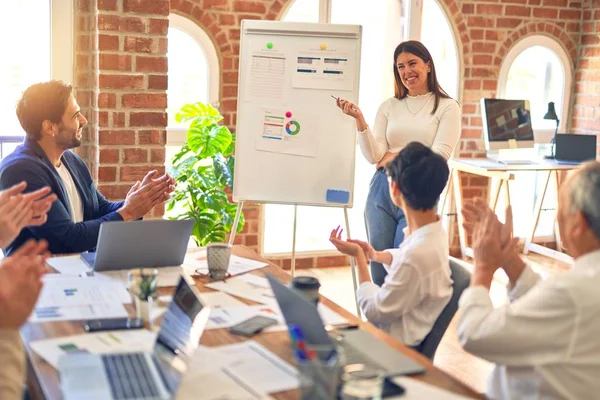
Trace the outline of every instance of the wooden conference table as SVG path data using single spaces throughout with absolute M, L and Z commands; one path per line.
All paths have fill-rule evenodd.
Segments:
M 27 383 L 30 395 L 33 400 L 42 399 L 56 400 L 62 398 L 59 383 L 59 376 L 58 371 L 45 361 L 36 353 L 32 351 L 29 345 L 31 341 L 86 333 L 80 321 L 41 323 L 37 324 L 29 323 L 22 328 L 21 333 L 27 351 L 28 369 Z M 359 320 L 344 309 L 326 298 L 321 297 L 323 303 L 352 323 L 360 324 L 360 329 L 365 329 L 397 350 L 426 367 L 426 373 L 414 377 L 419 380 L 459 394 L 476 398 L 482 398 L 482 396 L 434 366 L 431 361 L 370 324 Z M 293 356 L 289 341 L 287 332 L 260 333 L 252 338 L 293 365 Z M 244 341 L 249 339 L 227 333 L 226 329 L 204 331 L 201 340 L 201 344 L 207 346 L 215 346 L 235 343 Z M 266 271 L 285 282 L 291 281 L 291 276 L 280 268 L 270 263 L 268 267 L 251 272 L 262 276 Z M 265 261 L 260 258 L 255 252 L 242 246 L 234 246 L 233 254 L 250 259 Z M 277 399 L 299 399 L 298 391 L 288 391 L 271 395 Z M 208 292 L 213 290 L 203 287 L 208 282 L 208 278 L 203 277 L 195 279 L 197 286 L 201 292 Z

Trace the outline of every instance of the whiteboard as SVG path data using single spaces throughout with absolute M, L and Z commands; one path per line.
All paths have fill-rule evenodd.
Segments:
M 234 201 L 345 207 L 352 207 L 356 142 L 356 126 L 353 118 L 342 113 L 331 96 L 344 98 L 356 104 L 358 100 L 361 36 L 361 26 L 244 20 L 241 27 L 241 37 L 233 197 Z

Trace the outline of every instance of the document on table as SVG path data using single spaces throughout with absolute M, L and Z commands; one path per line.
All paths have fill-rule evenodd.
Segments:
M 229 263 L 228 272 L 231 276 L 242 274 L 254 270 L 266 267 L 269 264 L 262 262 L 248 259 L 232 255 L 231 255 Z M 201 250 L 196 252 L 187 254 L 184 260 L 184 267 L 188 267 L 198 274 L 208 275 L 208 267 L 206 250 Z
M 178 400 L 247 400 L 251 399 L 262 400 L 271 399 L 266 393 L 259 392 L 255 389 L 246 385 L 235 378 L 226 368 L 230 364 L 235 362 L 236 358 L 224 354 L 220 352 L 218 347 L 208 347 L 200 346 L 193 355 L 187 372 L 182 378 L 180 387 L 175 397 Z
M 79 276 L 87 273 L 91 271 L 91 269 L 88 264 L 84 262 L 80 255 L 76 255 L 72 256 L 54 257 L 48 259 L 47 262 L 49 265 L 63 275 L 70 275 Z
M 175 267 L 163 267 L 157 268 L 158 273 L 157 286 L 160 287 L 172 287 L 178 284 L 181 274 L 186 272 L 181 266 L 177 266 Z M 94 272 L 94 276 L 100 279 L 118 281 L 127 284 L 128 282 L 128 276 L 129 270 L 121 270 L 117 271 Z
M 61 306 L 40 307 L 36 307 L 29 318 L 29 322 L 48 322 L 74 320 L 100 319 L 115 318 L 124 318 L 128 316 L 127 309 L 120 303 L 107 303 L 103 304 L 69 306 L 59 307 Z
M 227 374 L 246 387 L 252 388 L 255 392 L 262 393 L 272 393 L 289 390 L 297 389 L 299 373 L 296 369 L 276 355 L 255 341 L 250 340 L 245 342 L 215 347 L 211 348 L 219 354 L 235 360 L 222 368 Z
M 118 331 L 112 331 L 93 333 L 50 339 L 35 341 L 31 342 L 31 348 L 55 368 L 58 368 L 58 360 L 64 355 L 75 352 L 84 352 L 96 354 L 102 354 L 124 352 L 146 352 L 152 350 L 155 340 L 156 334 L 147 330 L 141 329 L 140 330 Z
M 44 279 L 44 285 L 41 293 L 35 308 L 61 307 L 74 306 L 103 304 L 108 303 L 131 303 L 132 299 L 125 286 L 120 282 L 97 279 L 93 278 L 69 277 L 62 279 Z
M 263 304 L 275 305 L 276 301 L 267 280 L 264 278 L 249 274 L 245 274 L 234 278 L 223 281 L 215 282 L 207 284 L 206 287 L 216 290 Z

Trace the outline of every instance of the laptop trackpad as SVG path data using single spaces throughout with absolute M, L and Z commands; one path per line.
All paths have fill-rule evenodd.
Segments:
M 72 399 L 107 399 L 111 398 L 109 383 L 104 372 L 103 364 L 100 356 L 96 355 L 81 353 L 83 354 L 71 354 L 62 357 L 59 361 L 59 366 L 61 386 L 65 400 Z
M 425 372 L 425 368 L 402 353 L 392 348 L 369 333 L 363 330 L 350 330 L 343 332 L 344 340 L 357 351 L 369 359 L 374 361 L 386 370 L 388 376 L 404 375 L 421 373 Z

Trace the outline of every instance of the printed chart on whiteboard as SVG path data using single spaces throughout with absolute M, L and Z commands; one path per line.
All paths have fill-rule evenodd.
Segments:
M 256 146 L 257 150 L 279 153 L 290 154 L 308 157 L 316 157 L 318 148 L 318 140 L 314 130 L 313 119 L 304 112 L 300 112 L 282 109 L 263 108 L 262 126 L 260 130 L 261 134 L 257 141 Z
M 355 63 L 349 55 L 348 49 L 342 48 L 321 48 L 299 47 L 296 52 L 295 59 L 296 64 L 294 69 L 292 83 L 294 88 L 322 89 L 351 91 L 355 88 L 354 75 Z
M 273 103 L 280 104 L 285 101 L 286 56 L 278 50 L 259 47 L 253 47 L 249 72 L 249 89 L 246 93 L 245 102 L 256 102 L 266 104 Z

